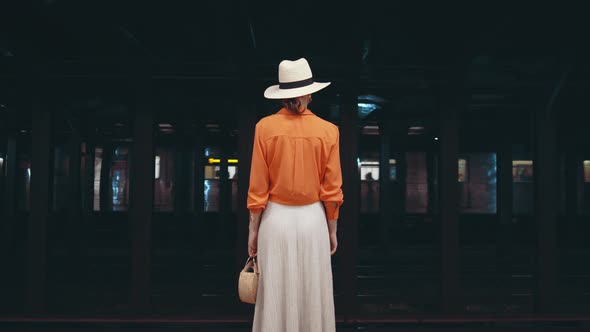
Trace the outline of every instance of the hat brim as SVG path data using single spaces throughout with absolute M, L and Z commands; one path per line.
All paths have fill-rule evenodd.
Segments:
M 315 82 L 311 84 L 303 87 L 298 88 L 286 89 L 280 89 L 278 85 L 274 85 L 267 88 L 264 93 L 264 97 L 268 99 L 285 99 L 298 97 L 317 92 L 331 84 L 331 82 Z

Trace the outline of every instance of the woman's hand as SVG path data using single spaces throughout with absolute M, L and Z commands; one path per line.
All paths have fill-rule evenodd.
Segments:
M 327 220 L 328 224 L 328 229 L 330 241 L 330 255 L 334 255 L 337 249 L 337 245 L 338 245 L 336 233 L 337 233 L 337 219 Z
M 250 257 L 255 257 L 257 254 L 257 245 L 258 235 L 258 231 L 251 231 L 253 230 L 249 231 L 248 244 L 248 253 Z
M 330 232 L 329 236 L 330 238 L 330 254 L 333 255 L 335 254 L 338 245 L 337 236 L 335 232 Z

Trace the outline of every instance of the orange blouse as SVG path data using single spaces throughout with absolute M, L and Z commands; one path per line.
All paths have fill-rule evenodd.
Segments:
M 247 201 L 247 206 L 251 213 L 259 213 L 265 208 L 268 201 L 286 205 L 305 205 L 317 202 L 321 200 L 325 207 L 327 220 L 338 219 L 339 208 L 343 201 L 341 169 L 339 151 L 339 129 L 331 123 L 320 118 L 307 109 L 299 115 L 293 114 L 288 110 L 284 108 L 274 114 L 263 118 L 256 124 L 253 148 L 250 179 Z

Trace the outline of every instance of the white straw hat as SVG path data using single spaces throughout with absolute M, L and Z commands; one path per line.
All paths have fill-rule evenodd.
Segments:
M 270 99 L 285 99 L 298 97 L 316 92 L 330 85 L 330 82 L 314 82 L 312 73 L 309 64 L 305 58 L 301 58 L 295 61 L 286 60 L 281 61 L 278 68 L 278 78 L 279 84 L 268 87 L 264 93 L 264 97 Z

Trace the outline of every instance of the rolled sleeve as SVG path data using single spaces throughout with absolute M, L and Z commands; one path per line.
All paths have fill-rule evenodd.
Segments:
M 325 209 L 326 213 L 326 218 L 329 220 L 337 220 L 339 217 L 339 204 L 336 202 L 323 202 L 324 204 Z
M 324 175 L 321 186 L 320 198 L 324 205 L 326 212 L 326 216 L 328 220 L 334 220 L 339 218 L 339 209 L 343 202 L 342 180 L 339 145 L 339 133 L 337 132 L 335 143 L 333 145 L 328 156 Z
M 249 185 L 247 201 L 247 207 L 252 214 L 261 213 L 265 208 L 267 204 L 269 195 L 269 172 L 268 165 L 266 161 L 266 154 L 260 124 L 256 124 L 253 146 Z

